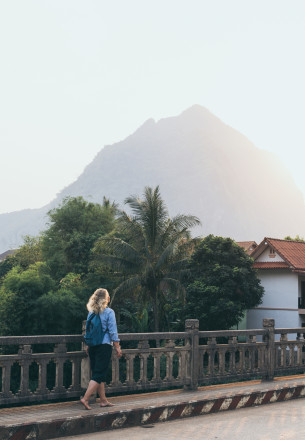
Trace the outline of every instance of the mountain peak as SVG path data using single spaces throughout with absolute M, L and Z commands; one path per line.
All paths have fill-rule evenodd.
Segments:
M 246 137 L 227 125 L 203 106 L 195 104 L 178 115 L 158 120 L 148 119 L 132 134 L 125 139 L 102 149 L 77 180 L 62 191 L 52 203 L 52 208 L 67 196 L 81 196 L 92 201 L 102 203 L 104 195 L 124 207 L 124 200 L 131 194 L 141 194 L 145 186 L 159 186 L 171 216 L 181 212 L 195 215 L 201 219 L 203 226 L 199 233 L 227 236 L 240 240 L 246 237 L 257 240 L 264 236 L 304 235 L 305 207 L 302 195 L 297 189 L 293 181 L 274 160 L 266 152 L 255 147 Z M 0 252 L 10 248 L 9 243 L 14 243 L 15 248 L 22 240 L 22 236 L 36 233 L 44 228 L 46 212 L 50 209 L 50 205 L 31 213 L 13 213 L 0 216 Z
M 198 117 L 207 116 L 207 115 L 215 117 L 207 108 L 198 104 L 195 104 L 193 105 L 182 112 L 180 116 Z
M 179 117 L 183 122 L 193 127 L 198 126 L 206 125 L 206 124 L 215 126 L 219 124 L 223 126 L 225 125 L 219 118 L 212 113 L 205 107 L 198 104 L 195 104 L 182 112 Z
M 208 111 L 205 107 L 199 104 L 195 104 L 191 106 L 186 109 L 181 113 L 183 113 L 194 112 L 192 113 L 196 112 L 196 113 L 204 111 L 204 112 Z

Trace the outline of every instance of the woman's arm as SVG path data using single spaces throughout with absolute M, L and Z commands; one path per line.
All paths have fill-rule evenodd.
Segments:
M 122 356 L 122 352 L 119 342 L 115 341 L 114 340 L 114 345 L 116 349 L 118 359 L 119 358 Z
M 120 345 L 120 341 L 118 337 L 117 326 L 116 321 L 115 314 L 113 310 L 112 309 L 109 315 L 108 326 L 108 330 L 110 337 L 113 342 L 116 349 L 117 355 L 120 358 L 122 355 L 122 353 Z

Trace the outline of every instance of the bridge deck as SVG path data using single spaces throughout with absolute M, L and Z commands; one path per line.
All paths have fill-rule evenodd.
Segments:
M 118 428 L 143 424 L 152 424 L 157 422 L 227 410 L 253 406 L 297 398 L 305 397 L 305 376 L 290 376 L 275 379 L 271 382 L 253 381 L 203 387 L 195 391 L 175 390 L 135 395 L 112 397 L 109 400 L 116 405 L 114 407 L 100 408 L 99 402 L 93 403 L 91 411 L 86 411 L 78 401 L 21 407 L 7 408 L 0 409 L 0 440 L 18 440 L 31 439 L 42 440 Z

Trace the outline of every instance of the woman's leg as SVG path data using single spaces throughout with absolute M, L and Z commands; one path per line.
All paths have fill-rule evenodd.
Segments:
M 100 385 L 99 383 L 94 381 L 95 380 L 90 380 L 88 387 L 85 394 L 83 398 L 80 399 L 81 402 L 87 410 L 91 410 L 92 409 L 89 404 L 89 401 L 90 397 L 93 393 L 97 391 Z
M 105 393 L 105 386 L 104 382 L 101 382 L 98 387 L 97 391 L 99 395 L 100 399 L 100 406 L 103 407 L 110 406 L 114 406 L 114 404 L 113 404 L 107 400 Z

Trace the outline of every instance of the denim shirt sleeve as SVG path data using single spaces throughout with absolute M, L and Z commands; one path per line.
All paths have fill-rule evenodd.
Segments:
M 113 310 L 107 307 L 103 313 L 100 313 L 100 316 L 102 324 L 103 330 L 105 333 L 104 340 L 103 338 L 103 343 L 111 344 L 111 346 L 113 342 L 119 342 L 120 340 L 118 337 L 117 327 L 116 323 L 115 314 Z
M 118 342 L 121 340 L 118 338 L 118 334 L 116 320 L 114 311 L 111 309 L 109 309 L 108 318 L 108 324 L 107 328 L 111 341 Z

